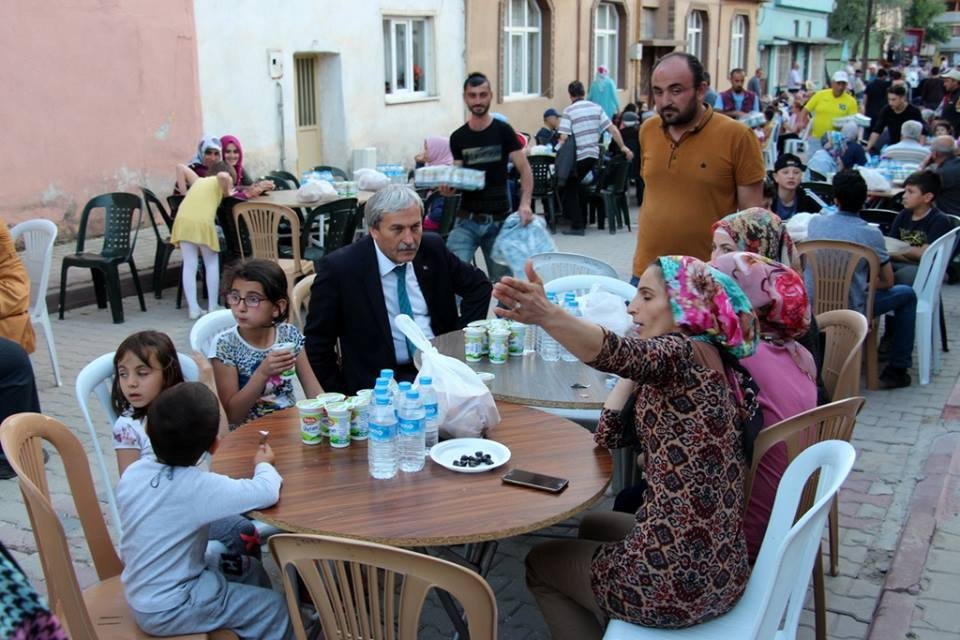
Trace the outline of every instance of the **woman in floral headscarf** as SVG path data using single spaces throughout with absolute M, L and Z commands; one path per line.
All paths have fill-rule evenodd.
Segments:
M 803 277 L 793 269 L 755 253 L 736 252 L 722 255 L 712 260 L 711 265 L 733 279 L 749 298 L 759 321 L 761 339 L 755 354 L 740 361 L 759 386 L 758 400 L 763 413 L 763 427 L 766 428 L 817 406 L 816 365 L 810 352 L 795 340 L 808 332 L 811 318 Z M 780 445 L 770 450 L 759 463 L 744 521 L 744 526 L 751 562 L 756 558 L 769 519 L 780 478 L 787 467 L 786 447 Z
M 540 326 L 576 356 L 596 369 L 624 377 L 605 404 L 594 439 L 609 449 L 637 441 L 646 454 L 648 483 L 643 504 L 636 514 L 612 513 L 591 514 L 582 522 L 579 539 L 547 542 L 534 548 L 526 559 L 528 587 L 537 599 L 554 639 L 596 640 L 604 634 L 601 619 L 611 617 L 650 627 L 682 627 L 700 623 L 729 611 L 741 596 L 749 574 L 742 524 L 742 489 L 746 466 L 742 430 L 759 412 L 749 377 L 735 362 L 755 352 L 758 326 L 748 299 L 731 279 L 694 257 L 662 257 L 645 270 L 629 308 L 639 336 L 621 338 L 598 326 L 571 316 L 546 300 L 540 279 L 527 262 L 528 282 L 506 277 L 494 286 L 494 295 L 504 306 L 495 312 L 500 316 Z M 638 394 L 630 420 L 621 418 L 621 409 L 632 390 Z

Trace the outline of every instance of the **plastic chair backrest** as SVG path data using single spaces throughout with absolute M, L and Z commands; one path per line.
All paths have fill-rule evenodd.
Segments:
M 27 272 L 31 282 L 29 315 L 33 318 L 47 313 L 46 297 L 52 260 L 52 254 L 58 231 L 56 224 L 49 219 L 35 219 L 22 222 L 10 229 L 13 241 L 23 238 L 25 250 L 19 254 Z
M 306 319 L 306 311 L 309 306 L 312 285 L 316 277 L 315 273 L 303 278 L 294 285 L 290 302 L 290 316 L 296 326 L 302 330 Z
M 594 285 L 599 285 L 599 289 L 618 295 L 628 303 L 636 296 L 637 288 L 627 282 L 606 276 L 585 274 L 559 277 L 544 284 L 545 292 L 560 294 L 572 291 L 579 295 L 588 293 Z
M 176 194 L 172 194 L 166 198 L 169 210 L 169 214 L 171 217 L 171 229 L 172 227 L 172 220 L 176 215 L 181 204 L 185 197 L 184 195 Z
M 876 208 L 868 208 L 859 211 L 858 216 L 866 222 L 876 224 L 882 233 L 886 236 L 889 232 L 891 226 L 898 213 L 892 210 Z
M 330 172 L 334 178 L 346 181 L 350 179 L 347 174 L 343 169 L 328 165 L 316 165 L 313 170 L 317 172 Z
M 275 170 L 268 173 L 268 178 L 273 177 L 277 177 L 285 180 L 289 183 L 292 183 L 297 190 L 300 186 L 300 183 L 296 176 L 289 172 L 281 170 Z
M 954 250 L 960 227 L 955 227 L 929 245 L 922 255 L 913 284 L 918 302 L 925 301 L 932 305 L 934 300 L 938 299 L 945 274 Z
M 452 196 L 444 196 L 444 206 L 438 232 L 442 238 L 446 239 L 453 227 L 457 213 L 459 210 L 462 196 L 459 193 Z
M 301 245 L 306 247 L 315 224 L 321 215 L 327 219 L 327 230 L 324 236 L 324 245 L 325 253 L 329 253 L 352 243 L 357 225 L 358 202 L 356 198 L 342 198 L 318 206 L 308 211 L 302 232 Z
M 411 551 L 369 542 L 306 534 L 280 534 L 270 537 L 268 544 L 279 566 L 296 638 L 307 638 L 299 614 L 300 590 L 297 576 L 301 579 L 320 617 L 323 632 L 327 638 L 397 638 L 401 640 L 417 640 L 420 615 L 426 597 L 431 589 L 442 589 L 459 601 L 468 622 L 470 637 L 476 640 L 494 640 L 497 635 L 497 606 L 493 591 L 484 579 L 475 572 L 442 559 Z
M 292 209 L 281 205 L 262 203 L 241 202 L 233 206 L 233 215 L 237 231 L 237 237 L 242 257 L 253 257 L 276 261 L 281 258 L 279 251 L 279 224 L 285 219 L 290 228 L 291 236 L 297 240 L 292 243 L 293 258 L 298 265 L 301 259 L 300 230 L 300 219 Z M 243 242 L 240 230 L 242 221 L 247 231 L 249 240 L 249 252 Z
M 929 149 L 901 148 L 888 148 L 882 151 L 882 157 L 888 159 L 905 164 L 913 164 L 918 165 L 924 162 L 930 154 Z
M 859 395 L 860 391 L 860 377 L 862 361 L 862 347 L 869 330 L 866 318 L 859 312 L 847 309 L 839 309 L 825 312 L 816 316 L 817 325 L 825 341 L 822 360 L 821 375 L 824 386 L 832 401 L 840 400 Z
M 832 184 L 821 180 L 817 181 L 807 182 L 802 182 L 799 188 L 808 190 L 816 194 L 817 196 L 828 204 L 832 204 L 834 200 L 834 189 Z
M 623 155 L 617 155 L 608 161 L 604 166 L 598 182 L 598 190 L 616 193 L 625 192 L 630 164 Z
M 550 252 L 530 255 L 535 270 L 545 283 L 562 276 L 586 274 L 601 275 L 618 278 L 616 270 L 610 265 L 602 260 L 574 253 Z
M 106 258 L 130 259 L 133 253 L 142 218 L 142 202 L 140 197 L 130 193 L 114 192 L 97 196 L 88 201 L 82 212 L 77 237 L 77 254 L 83 253 L 87 230 L 92 212 L 96 209 L 104 209 L 103 243 L 100 255 Z
M 805 268 L 811 271 L 814 285 L 813 298 L 813 310 L 816 315 L 835 309 L 848 309 L 850 305 L 850 293 L 856 271 L 862 259 L 867 262 L 867 282 L 868 286 L 865 304 L 865 312 L 868 322 L 872 321 L 874 299 L 880 266 L 877 254 L 871 247 L 849 242 L 834 240 L 810 240 L 796 244 L 797 251 L 804 263 Z
M 81 522 L 83 533 L 100 581 L 120 575 L 122 564 L 111 541 L 97 498 L 85 451 L 77 437 L 60 422 L 40 414 L 22 413 L 7 417 L 0 429 L 0 442 L 11 466 L 16 471 L 33 530 L 46 583 L 48 600 L 52 610 L 60 616 L 73 638 L 96 638 L 98 634 L 88 612 L 74 567 L 66 534 L 57 512 L 62 506 L 55 509 L 51 500 L 41 445 L 44 441 L 52 445 L 62 459 L 77 515 Z
M 536 197 L 546 196 L 556 191 L 556 182 L 554 170 L 555 161 L 554 158 L 547 156 L 530 156 L 528 160 L 530 165 L 534 181 L 533 190 L 533 196 Z
M 199 352 L 209 358 L 213 356 L 216 336 L 222 332 L 235 326 L 236 322 L 230 309 L 222 309 L 201 316 L 192 326 L 189 335 L 189 343 L 192 350 Z
M 114 368 L 113 363 L 115 351 L 99 356 L 89 363 L 78 373 L 75 386 L 75 394 L 77 402 L 91 438 L 95 456 L 102 477 L 111 515 L 118 532 L 122 533 L 118 510 L 112 480 L 89 407 L 89 396 L 94 393 L 106 418 L 107 427 L 111 430 L 118 417 L 113 409 L 111 401 L 111 392 Z M 182 353 L 177 353 L 184 379 L 194 381 L 199 380 L 199 370 L 192 358 Z
M 267 180 L 273 183 L 275 191 L 289 190 L 293 189 L 289 180 L 284 177 L 273 173 L 271 173 L 263 177 L 264 180 Z
M 775 638 L 780 627 L 787 631 L 784 637 L 793 637 L 801 615 L 815 557 L 820 551 L 820 541 L 831 503 L 851 470 L 856 456 L 853 446 L 846 442 L 833 440 L 812 445 L 797 456 L 788 467 L 780 482 L 766 533 L 744 594 L 733 610 L 744 609 L 760 613 L 749 633 L 744 633 L 739 637 L 763 639 Z M 812 505 L 795 524 L 794 518 L 807 481 L 819 470 Z
M 154 212 L 158 213 L 166 226 L 168 236 L 172 230 L 173 220 L 161 201 L 151 190 L 145 187 L 140 187 L 143 197 L 145 211 L 159 241 L 162 237 L 160 229 L 155 217 Z

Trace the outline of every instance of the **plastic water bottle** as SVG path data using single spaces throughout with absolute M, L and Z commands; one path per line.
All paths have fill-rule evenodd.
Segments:
M 544 361 L 551 362 L 555 362 L 560 360 L 560 348 L 559 343 L 540 327 L 539 332 L 539 343 L 538 348 L 540 356 Z M 548 301 L 552 303 L 556 303 L 556 296 L 553 294 L 548 294 Z
M 424 426 L 425 412 L 421 402 L 419 392 L 415 390 L 408 390 L 400 407 L 399 420 L 399 449 L 400 467 L 403 472 L 418 472 L 424 467 Z
M 424 439 L 425 453 L 428 453 L 430 448 L 438 442 L 439 417 L 438 414 L 438 401 L 436 392 L 432 385 L 432 378 L 429 376 L 422 376 L 420 380 L 420 387 L 419 391 L 425 414 L 424 423 Z
M 375 404 L 372 410 L 369 421 L 368 456 L 368 465 L 370 474 L 373 478 L 382 479 L 392 478 L 396 475 L 398 464 L 397 431 L 397 422 L 388 393 L 381 391 L 375 393 Z
M 581 314 L 578 303 L 572 293 L 571 296 L 566 302 L 566 308 L 567 312 L 576 317 L 581 317 Z M 562 347 L 561 356 L 564 361 L 573 362 L 578 361 L 578 358 L 567 350 L 568 349 Z
M 399 414 L 401 406 L 406 397 L 407 392 L 412 389 L 412 384 L 409 382 L 399 382 L 397 389 L 393 394 L 392 399 L 392 404 L 396 415 L 399 420 Z
M 380 378 L 386 378 L 388 381 L 388 385 L 391 395 L 396 394 L 398 389 L 398 385 L 394 377 L 394 371 L 391 369 L 382 369 L 380 373 Z

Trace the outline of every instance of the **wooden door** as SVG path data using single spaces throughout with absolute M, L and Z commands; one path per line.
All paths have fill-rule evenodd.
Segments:
M 314 55 L 307 55 L 294 57 L 295 65 L 297 163 L 298 176 L 322 163 L 321 150 L 321 138 L 319 104 L 318 57 Z

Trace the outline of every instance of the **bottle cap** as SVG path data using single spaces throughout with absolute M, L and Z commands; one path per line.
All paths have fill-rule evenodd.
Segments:
M 428 376 L 421 376 L 421 378 L 420 382 L 421 386 L 428 385 L 432 384 L 432 377 Z
M 406 398 L 409 399 L 418 399 L 419 397 L 419 392 L 416 390 L 412 390 L 412 389 L 406 391 Z

